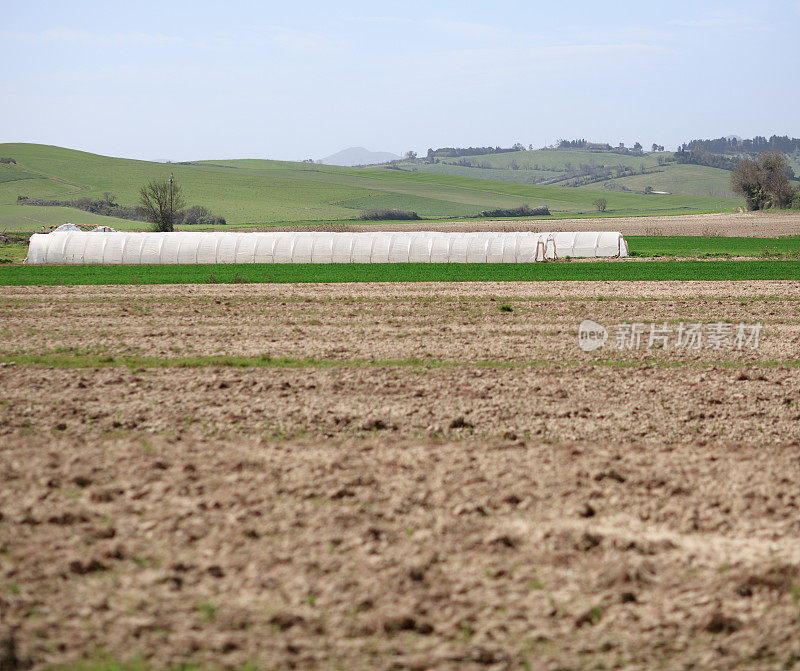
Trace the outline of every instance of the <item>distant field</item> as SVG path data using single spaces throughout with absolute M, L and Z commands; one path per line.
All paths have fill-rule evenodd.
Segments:
M 697 196 L 668 196 L 656 198 L 641 195 L 521 184 L 459 176 L 374 168 L 342 168 L 312 164 L 259 160 L 208 161 L 189 164 L 164 164 L 106 157 L 56 147 L 28 144 L 1 144 L 0 155 L 15 158 L 14 179 L 0 182 L 0 226 L 13 230 L 34 228 L 42 217 L 26 209 L 15 209 L 18 195 L 66 200 L 82 197 L 100 197 L 108 190 L 124 205 L 136 205 L 139 187 L 150 179 L 167 177 L 171 171 L 182 187 L 188 203 L 204 205 L 214 213 L 225 217 L 230 225 L 272 225 L 279 223 L 354 220 L 363 209 L 390 207 L 416 210 L 421 217 L 442 219 L 477 215 L 484 210 L 530 205 L 547 205 L 554 214 L 577 216 L 597 213 L 593 203 L 600 196 L 608 199 L 607 213 L 622 216 L 732 211 L 739 202 L 732 199 Z M 46 216 L 76 219 L 80 216 L 67 211 Z M 134 223 L 115 227 L 140 226 Z
M 665 191 L 671 194 L 680 194 L 731 198 L 735 197 L 730 188 L 730 171 L 703 166 L 674 164 L 650 168 L 653 172 L 612 179 L 580 187 L 596 191 L 600 189 L 606 190 L 603 185 L 615 185 L 639 193 L 644 192 L 648 186 L 657 191 Z M 532 170 L 490 169 L 456 165 L 444 162 L 412 166 L 408 163 L 406 169 L 429 173 L 456 175 L 478 178 L 489 178 L 516 183 L 531 184 L 538 180 L 555 178 L 559 173 Z
M 605 151 L 539 149 L 528 151 L 509 152 L 483 155 L 476 157 L 462 157 L 468 159 L 477 159 L 490 165 L 495 168 L 508 168 L 514 161 L 522 168 L 551 168 L 562 169 L 568 162 L 575 167 L 581 164 L 598 165 L 620 165 L 637 168 L 643 167 L 648 168 L 657 167 L 659 156 L 672 158 L 672 152 L 652 153 L 637 155 L 621 154 Z M 456 163 L 461 157 L 456 158 L 442 158 L 442 162 Z
M 608 151 L 568 150 L 553 150 L 541 149 L 537 150 L 438 159 L 434 164 L 401 163 L 402 169 L 430 173 L 455 175 L 527 184 L 533 184 L 556 180 L 558 186 L 572 186 L 570 173 L 581 170 L 581 166 L 603 166 L 615 172 L 620 166 L 633 169 L 636 174 L 599 181 L 579 187 L 595 190 L 604 189 L 606 185 L 613 187 L 622 187 L 641 194 L 648 186 L 655 190 L 678 194 L 726 198 L 736 198 L 730 187 L 730 171 L 717 168 L 671 162 L 673 152 L 647 153 L 640 155 L 618 154 Z M 786 158 L 796 174 L 800 177 L 800 155 L 791 155 Z M 462 160 L 473 165 L 459 165 Z
M 659 167 L 659 158 L 673 157 L 671 153 L 634 155 L 617 154 L 610 152 L 594 152 L 582 150 L 534 150 L 438 159 L 438 163 L 422 164 L 407 162 L 401 164 L 404 169 L 431 173 L 455 175 L 528 184 L 565 177 L 567 171 L 578 170 L 581 165 L 615 167 L 622 166 L 639 170 L 653 170 Z M 603 183 L 597 183 L 588 188 L 601 189 Z M 458 165 L 463 161 L 474 165 Z
M 690 193 L 705 196 L 735 198 L 730 186 L 731 172 L 723 169 L 687 164 L 671 164 L 658 169 L 653 173 L 636 175 L 608 180 L 605 184 L 621 186 L 634 191 L 641 192 L 650 187 L 656 191 L 665 191 L 672 194 Z
M 283 283 L 400 282 L 542 281 L 683 280 L 800 280 L 800 261 L 769 260 L 765 261 L 674 261 L 582 262 L 523 264 L 258 264 L 223 265 L 114 266 L 20 266 L 0 267 L 0 286 L 24 285 L 99 285 L 138 284 Z

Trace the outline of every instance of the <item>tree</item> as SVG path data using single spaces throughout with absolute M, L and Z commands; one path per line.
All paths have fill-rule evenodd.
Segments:
M 154 230 L 160 232 L 173 231 L 177 213 L 184 208 L 185 204 L 180 187 L 174 180 L 171 174 L 170 179 L 163 181 L 153 180 L 141 188 L 138 210 L 154 226 Z
M 755 159 L 746 158 L 739 161 L 734 168 L 731 175 L 731 187 L 734 192 L 744 196 L 748 210 L 761 210 L 773 207 L 786 207 L 791 203 L 793 193 L 788 176 L 788 166 L 785 156 L 779 151 L 770 151 L 762 154 Z
M 641 151 L 642 149 L 642 145 L 638 141 L 634 144 L 633 148 L 634 150 Z
M 607 198 L 599 198 L 592 202 L 599 212 L 605 212 L 607 205 Z
M 410 150 L 405 153 L 404 158 L 407 160 L 415 160 L 417 157 L 417 152 Z

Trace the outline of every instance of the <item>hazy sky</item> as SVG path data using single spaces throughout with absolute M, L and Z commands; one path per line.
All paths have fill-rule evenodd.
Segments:
M 726 135 L 785 134 L 800 136 L 800 1 L 727 2 L 511 2 L 416 1 L 262 2 L 145 1 L 129 2 L 4 2 L 0 12 L 0 44 L 4 53 L 0 70 L 0 141 L 40 142 L 124 157 L 176 160 L 247 157 L 291 159 L 320 158 L 351 145 L 396 152 L 442 146 L 533 144 L 536 148 L 564 138 L 674 146 L 692 138 Z

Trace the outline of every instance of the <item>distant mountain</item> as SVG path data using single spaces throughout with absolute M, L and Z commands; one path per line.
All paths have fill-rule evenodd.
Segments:
M 351 166 L 377 164 L 399 159 L 402 157 L 389 152 L 373 152 L 361 147 L 352 147 L 338 152 L 322 159 L 317 162 L 328 165 Z

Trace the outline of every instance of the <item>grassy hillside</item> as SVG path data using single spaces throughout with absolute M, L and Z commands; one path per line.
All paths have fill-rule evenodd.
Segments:
M 599 186 L 625 189 L 636 192 L 643 192 L 648 186 L 657 191 L 663 191 L 673 194 L 691 194 L 705 196 L 735 198 L 730 186 L 731 172 L 723 169 L 687 164 L 671 164 L 657 169 L 652 173 L 636 175 L 609 180 L 599 185 L 591 185 L 595 189 Z
M 729 198 L 734 198 L 730 185 L 730 172 L 721 169 L 693 165 L 672 163 L 667 165 L 646 165 L 647 173 L 611 179 L 581 187 L 595 190 L 606 189 L 609 184 L 611 189 L 641 193 L 649 186 L 656 191 L 666 191 L 672 194 L 693 195 Z M 551 180 L 567 174 L 564 165 L 557 171 L 499 168 L 488 169 L 441 162 L 441 163 L 413 165 L 406 163 L 402 164 L 404 169 L 428 173 L 463 176 L 504 181 L 525 184 L 533 184 L 543 180 Z M 568 184 L 568 179 L 555 185 L 561 186 Z
M 595 151 L 583 149 L 542 149 L 535 150 L 438 159 L 437 163 L 427 164 L 405 161 L 399 164 L 404 170 L 482 178 L 528 184 L 553 185 L 597 189 L 628 190 L 641 193 L 649 186 L 655 190 L 678 194 L 730 198 L 734 198 L 730 185 L 730 171 L 695 165 L 674 163 L 672 152 L 648 153 L 637 155 L 616 154 L 610 151 Z M 611 171 L 611 176 L 584 184 L 582 177 L 592 169 L 603 167 Z M 787 155 L 787 162 L 800 177 L 800 154 Z M 621 168 L 634 173 L 620 176 Z
M 580 186 L 593 189 L 609 188 L 617 190 L 628 190 L 641 193 L 649 186 L 655 190 L 678 194 L 733 198 L 729 184 L 730 172 L 720 169 L 674 163 L 670 152 L 627 155 L 608 152 L 575 149 L 571 150 L 539 150 L 503 153 L 469 157 L 440 159 L 440 163 L 417 165 L 406 162 L 401 165 L 406 169 L 443 174 L 451 174 L 531 184 L 552 183 L 561 186 Z M 585 185 L 575 182 L 575 176 L 585 174 L 588 168 L 605 167 L 611 171 L 611 178 Z M 626 168 L 635 173 L 619 177 L 619 168 Z M 465 161 L 473 165 L 460 165 Z
M 17 206 L 17 196 L 65 199 L 101 197 L 104 191 L 112 192 L 122 205 L 135 205 L 139 188 L 150 179 L 167 177 L 171 171 L 182 187 L 188 203 L 203 205 L 233 225 L 267 225 L 277 222 L 334 221 L 356 218 L 361 210 L 371 208 L 410 208 L 426 218 L 452 218 L 474 216 L 483 210 L 524 205 L 547 205 L 554 214 L 577 215 L 594 213 L 593 201 L 600 196 L 608 198 L 608 215 L 639 215 L 732 210 L 738 203 L 731 199 L 690 196 L 655 197 L 580 189 L 570 189 L 478 179 L 473 177 L 393 170 L 385 168 L 343 168 L 311 164 L 260 160 L 206 161 L 187 164 L 166 164 L 106 157 L 57 147 L 29 144 L 0 144 L 0 155 L 16 159 L 17 166 L 3 166 L 4 179 L 0 179 L 0 226 L 8 229 L 35 230 L 44 222 L 94 223 L 94 216 L 75 211 Z M 140 224 L 116 221 L 110 224 L 122 228 L 138 228 Z
M 66 223 L 80 223 L 88 225 L 106 225 L 121 230 L 141 230 L 143 224 L 140 222 L 101 216 L 70 207 L 37 207 L 17 205 L 0 205 L 0 231 L 11 230 L 40 231 L 42 227 L 56 226 Z
M 401 166 L 406 169 L 440 173 L 462 175 L 522 183 L 556 182 L 560 185 L 571 185 L 568 181 L 571 176 L 585 171 L 587 167 L 593 168 L 606 167 L 615 171 L 622 167 L 638 172 L 656 170 L 665 160 L 673 158 L 670 152 L 636 155 L 616 154 L 608 151 L 570 150 L 540 150 L 498 153 L 485 155 L 438 159 L 438 163 L 420 164 L 402 161 Z

